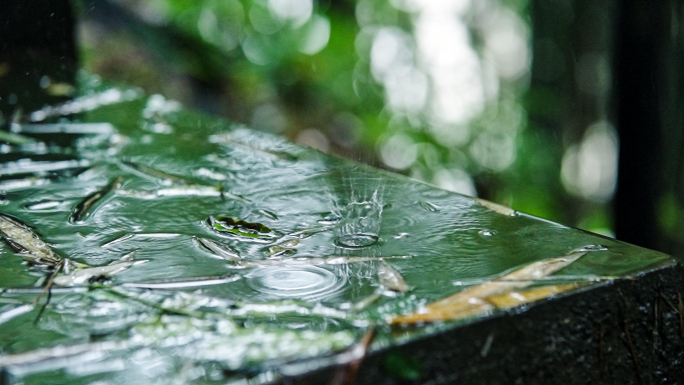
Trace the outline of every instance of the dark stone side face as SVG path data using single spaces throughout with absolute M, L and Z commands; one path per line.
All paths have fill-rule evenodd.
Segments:
M 678 264 L 647 273 L 633 280 L 626 279 L 531 306 L 529 310 L 516 314 L 504 314 L 414 341 L 400 347 L 374 352 L 364 359 L 356 379 L 357 384 L 579 384 L 597 383 L 654 384 L 678 383 L 684 376 L 684 332 L 682 300 L 684 268 Z M 329 368 L 299 377 L 286 379 L 282 382 L 306 384 L 323 383 L 340 370 Z M 388 361 L 397 361 L 397 356 L 407 370 L 388 365 Z M 414 378 L 406 378 L 408 372 Z

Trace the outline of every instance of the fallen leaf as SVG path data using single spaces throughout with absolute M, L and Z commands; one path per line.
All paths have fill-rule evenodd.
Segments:
M 455 320 L 477 315 L 489 313 L 498 307 L 488 299 L 493 295 L 509 293 L 516 289 L 525 287 L 535 283 L 535 279 L 543 278 L 573 263 L 588 252 L 576 252 L 564 256 L 552 258 L 532 263 L 493 280 L 471 287 L 440 300 L 431 303 L 412 314 L 397 316 L 390 319 L 390 323 L 394 324 L 428 322 Z
M 16 219 L 5 214 L 0 213 L 0 235 L 11 248 L 25 260 L 30 263 L 36 265 L 44 265 L 54 267 L 62 262 L 63 258 L 55 253 L 49 245 L 43 241 L 37 233 L 32 228 Z
M 243 237 L 260 238 L 271 238 L 276 234 L 268 227 L 260 223 L 252 223 L 239 219 L 235 219 L 225 216 L 220 216 L 216 217 L 210 216 L 208 220 L 211 228 L 221 233 L 232 233 Z
M 494 305 L 499 309 L 508 309 L 555 295 L 580 287 L 581 285 L 577 283 L 569 284 L 543 286 L 521 291 L 513 291 L 506 293 L 498 294 L 487 297 L 486 300 Z
M 489 209 L 501 214 L 509 216 L 516 216 L 516 211 L 508 207 L 489 201 L 479 198 L 473 198 L 481 205 Z
M 385 262 L 381 261 L 379 266 L 377 275 L 380 283 L 387 288 L 393 291 L 400 292 L 405 292 L 410 289 L 403 278 L 400 273 Z
M 198 237 L 196 237 L 197 241 L 204 247 L 215 255 L 216 255 L 228 261 L 233 262 L 239 262 L 242 260 L 238 252 L 233 249 L 229 246 L 223 243 L 209 239 Z

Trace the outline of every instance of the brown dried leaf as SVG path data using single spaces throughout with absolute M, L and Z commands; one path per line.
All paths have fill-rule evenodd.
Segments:
M 575 283 L 573 284 L 568 284 L 556 285 L 537 287 L 522 291 L 514 291 L 506 293 L 494 295 L 487 297 L 487 301 L 491 303 L 500 309 L 507 309 L 553 296 L 576 288 L 582 285 Z
M 586 252 L 576 252 L 564 256 L 552 258 L 532 263 L 496 279 L 471 287 L 440 300 L 430 303 L 423 308 L 412 314 L 394 317 L 389 322 L 393 324 L 443 321 L 460 319 L 472 316 L 485 314 L 494 310 L 498 306 L 488 300 L 495 295 L 511 293 L 515 289 L 526 287 L 535 282 L 535 280 L 549 275 L 567 266 L 586 254 Z

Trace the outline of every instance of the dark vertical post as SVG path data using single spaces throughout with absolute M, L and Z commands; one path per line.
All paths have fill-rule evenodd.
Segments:
M 0 114 L 0 126 L 5 126 L 21 112 L 25 113 L 51 103 L 62 101 L 69 98 L 69 86 L 74 84 L 77 65 L 77 53 L 75 43 L 75 25 L 69 0 L 1 0 L 0 5 Z
M 614 73 L 616 106 L 616 118 L 620 143 L 618 182 L 615 200 L 615 219 L 616 237 L 621 240 L 650 248 L 658 248 L 658 229 L 657 204 L 662 183 L 664 122 L 664 113 L 672 110 L 668 104 L 673 102 L 666 94 L 668 78 L 667 65 L 670 41 L 672 2 L 667 0 L 625 0 L 618 2 L 618 11 L 614 61 L 615 65 Z
M 532 0 L 530 4 L 533 38 L 533 57 L 530 87 L 527 96 L 528 130 L 541 140 L 537 155 L 548 170 L 555 169 L 555 175 L 549 173 L 543 179 L 544 186 L 539 184 L 540 177 L 531 178 L 537 188 L 552 196 L 555 203 L 553 220 L 572 226 L 587 226 L 581 222 L 597 217 L 591 213 L 605 210 L 602 203 L 598 203 L 564 185 L 561 178 L 562 160 L 572 146 L 581 144 L 587 131 L 593 124 L 606 121 L 608 117 L 610 90 L 610 80 L 605 77 L 605 63 L 612 58 L 614 19 L 616 0 Z

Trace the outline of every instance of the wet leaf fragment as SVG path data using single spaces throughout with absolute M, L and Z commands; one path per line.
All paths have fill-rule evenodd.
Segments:
M 409 287 L 400 273 L 385 262 L 381 261 L 379 266 L 377 275 L 380 283 L 385 287 L 393 291 L 400 292 L 405 292 L 409 290 Z
M 232 233 L 240 236 L 254 238 L 270 238 L 276 235 L 274 231 L 260 223 L 251 223 L 246 221 L 225 216 L 218 216 L 216 217 L 210 216 L 208 220 L 211 228 L 221 233 Z
M 169 182 L 183 184 L 192 184 L 192 183 L 180 177 L 163 172 L 147 166 L 130 161 L 126 160 L 120 161 L 125 165 L 139 172 L 155 178 L 161 179 Z
M 278 256 L 290 253 L 294 251 L 296 246 L 299 244 L 299 238 L 295 238 L 285 241 L 273 246 L 269 247 L 268 251 L 271 256 Z
M 330 230 L 334 228 L 334 226 L 323 226 L 321 227 L 311 228 L 298 231 L 288 234 L 287 237 L 296 237 L 300 239 L 305 239 L 310 237 L 316 234 Z
M 196 238 L 199 244 L 208 250 L 213 254 L 231 262 L 240 262 L 242 259 L 238 253 L 232 248 L 224 243 L 209 239 L 205 238 L 197 237 Z
M 74 223 L 82 221 L 94 205 L 100 201 L 111 191 L 115 189 L 119 186 L 123 179 L 122 177 L 116 177 L 109 184 L 102 189 L 89 195 L 76 205 L 69 218 L 69 223 Z
M 501 205 L 493 202 L 478 198 L 473 198 L 481 205 L 486 208 L 496 212 L 503 215 L 510 216 L 516 216 L 516 211 L 506 206 Z
M 88 283 L 92 281 L 110 277 L 110 276 L 127 269 L 132 265 L 144 262 L 145 261 L 127 262 L 123 262 L 110 265 L 78 269 L 70 274 L 66 275 L 60 275 L 54 278 L 54 284 L 61 286 L 71 286 Z
M 564 256 L 552 258 L 532 263 L 496 279 L 471 287 L 440 300 L 431 303 L 412 314 L 393 317 L 389 322 L 393 324 L 410 324 L 424 322 L 429 322 L 455 320 L 490 313 L 501 305 L 505 308 L 511 307 L 505 304 L 512 303 L 503 296 L 511 294 L 515 289 L 523 288 L 532 284 L 538 279 L 545 277 L 573 263 L 588 252 L 576 252 Z M 553 290 L 537 291 L 535 295 L 528 295 L 529 302 L 544 298 L 540 295 L 546 294 L 550 295 L 554 294 Z M 528 302 L 523 298 L 519 304 Z
M 135 264 L 143 263 L 147 261 L 133 261 L 134 252 L 125 255 L 118 261 L 106 266 L 93 267 L 86 264 L 77 262 L 59 255 L 29 226 L 16 219 L 0 212 L 0 235 L 11 248 L 29 264 L 48 267 L 52 271 L 45 291 L 49 291 L 53 284 L 60 286 L 72 286 L 86 283 L 94 279 L 105 278 L 124 270 Z
M 124 283 L 121 287 L 128 288 L 157 289 L 167 290 L 219 285 L 236 281 L 242 278 L 240 275 L 226 274 L 226 275 L 185 278 L 176 278 L 160 280 L 156 280 L 137 282 Z
M 113 262 L 108 265 L 92 267 L 83 264 L 67 274 L 54 277 L 53 282 L 59 286 L 74 286 L 109 278 L 111 276 L 129 268 L 129 267 L 147 262 L 147 260 L 134 261 L 133 259 L 135 252 L 136 251 L 126 254 L 117 261 Z
M 64 259 L 54 252 L 50 246 L 41 239 L 34 229 L 18 220 L 8 215 L 0 213 L 0 235 L 7 244 L 29 264 L 47 266 L 53 268 L 60 264 Z

